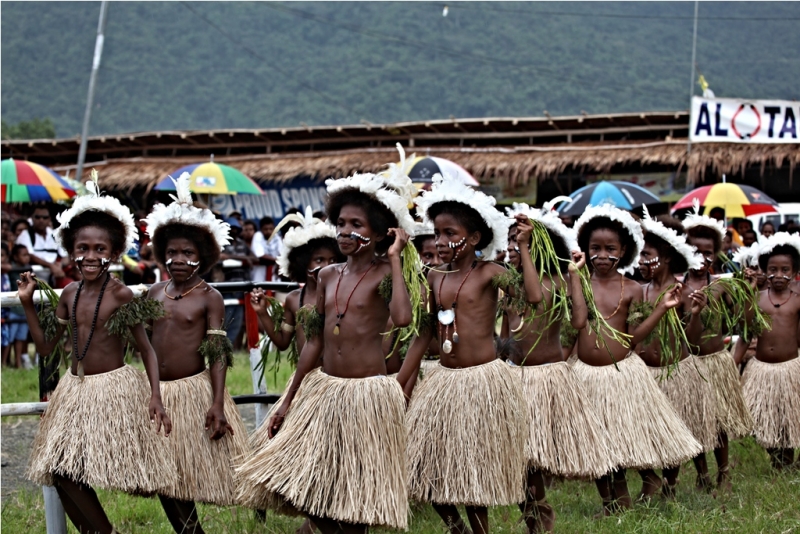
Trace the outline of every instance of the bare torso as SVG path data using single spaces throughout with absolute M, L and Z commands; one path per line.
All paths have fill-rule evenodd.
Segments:
M 556 320 L 546 331 L 541 330 L 547 326 L 548 321 L 546 317 L 536 318 L 528 325 L 522 326 L 523 319 L 512 306 L 506 305 L 506 318 L 508 322 L 509 332 L 517 341 L 521 350 L 521 357 L 511 357 L 514 364 L 532 366 L 564 361 L 560 337 L 561 320 Z M 543 300 L 533 313 L 540 316 L 545 308 L 549 309 L 553 304 L 554 296 L 553 287 L 559 288 L 560 280 L 553 281 L 550 277 L 545 276 L 542 281 L 543 291 Z
M 756 358 L 761 361 L 769 363 L 781 363 L 798 357 L 798 321 L 800 317 L 800 295 L 788 290 L 781 294 L 770 294 L 766 291 L 761 291 L 759 305 L 764 312 L 772 318 L 772 330 L 765 329 L 759 337 L 756 352 Z M 775 306 L 776 302 L 780 306 Z
M 641 286 L 635 282 L 626 278 L 618 273 L 612 277 L 600 279 L 592 275 L 592 289 L 596 305 L 599 312 L 610 326 L 622 333 L 628 333 L 627 316 L 632 302 L 641 300 L 643 295 Z M 578 344 L 578 356 L 581 361 L 589 365 L 596 366 L 610 365 L 627 357 L 631 349 L 605 334 L 604 341 L 598 342 L 596 333 L 586 328 L 579 331 Z

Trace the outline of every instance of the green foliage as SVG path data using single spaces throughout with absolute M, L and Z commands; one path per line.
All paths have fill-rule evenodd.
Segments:
M 549 3 L 476 2 L 451 4 L 446 19 L 439 2 L 309 3 L 234 2 L 126 2 L 110 4 L 102 61 L 97 82 L 90 134 L 156 130 L 296 126 L 302 121 L 310 125 L 443 119 L 450 117 L 541 116 L 546 108 L 552 115 L 687 109 L 694 4 L 661 2 Z M 59 136 L 72 137 L 81 131 L 100 2 L 4 2 L 1 31 L 3 120 L 13 124 L 40 116 L 51 117 Z M 800 61 L 791 51 L 800 49 L 800 34 L 795 30 L 800 6 L 791 2 L 719 2 L 700 5 L 696 63 L 718 96 L 796 99 Z
M 209 368 L 218 363 L 220 363 L 229 368 L 233 366 L 233 347 L 231 342 L 226 335 L 218 334 L 209 334 L 203 340 L 199 348 L 199 352 L 204 359 L 206 359 Z
M 45 139 L 54 138 L 56 134 L 55 126 L 50 118 L 41 119 L 36 117 L 29 121 L 21 121 L 16 124 L 8 124 L 4 120 L 0 121 L 0 131 L 2 136 L 2 140 L 21 139 Z

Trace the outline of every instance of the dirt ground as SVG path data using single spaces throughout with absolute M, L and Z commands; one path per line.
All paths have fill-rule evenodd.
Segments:
M 33 492 L 38 491 L 38 487 L 25 478 L 25 472 L 32 443 L 38 429 L 38 417 L 34 416 L 12 418 L 13 422 L 8 423 L 4 421 L 0 427 L 0 456 L 2 460 L 2 468 L 0 480 L 0 501 L 23 488 Z M 241 405 L 239 408 L 249 434 L 254 430 L 255 420 L 255 409 L 253 405 Z

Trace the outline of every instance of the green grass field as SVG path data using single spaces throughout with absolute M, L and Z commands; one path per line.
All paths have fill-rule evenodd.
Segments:
M 547 496 L 557 513 L 556 532 L 641 533 L 664 533 L 683 532 L 788 533 L 800 531 L 800 470 L 778 473 L 771 469 L 766 453 L 749 437 L 731 444 L 733 492 L 726 495 L 710 495 L 693 490 L 695 471 L 690 461 L 682 471 L 677 500 L 673 502 L 655 501 L 649 505 L 640 505 L 621 515 L 600 520 L 590 519 L 600 508 L 600 501 L 593 483 L 578 481 L 557 482 Z M 113 523 L 120 532 L 169 534 L 173 532 L 157 500 L 133 497 L 99 490 L 100 499 Z M 259 522 L 250 510 L 201 505 L 199 510 L 206 532 L 253 534 L 293 533 L 302 521 L 268 513 L 266 522 Z M 45 532 L 43 503 L 41 492 L 20 491 L 3 498 L 1 527 L 5 532 Z M 2 374 L 2 403 L 33 401 L 38 397 L 36 371 L 4 370 Z M 493 532 L 522 533 L 526 531 L 516 507 L 497 507 L 491 510 L 490 522 Z M 413 506 L 409 531 L 416 533 L 441 533 L 445 531 L 443 523 L 429 506 Z M 246 357 L 242 353 L 228 376 L 228 388 L 232 394 L 250 393 L 252 389 Z M 291 371 L 283 365 L 275 376 L 270 373 L 268 380 L 270 391 L 281 390 Z M 642 485 L 636 472 L 628 472 L 631 493 L 635 495 Z M 709 467 L 713 477 L 716 471 L 713 455 L 709 455 Z

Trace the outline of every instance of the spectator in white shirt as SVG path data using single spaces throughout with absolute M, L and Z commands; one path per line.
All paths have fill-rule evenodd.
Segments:
M 53 236 L 53 230 L 51 226 L 51 217 L 49 209 L 43 205 L 35 208 L 32 218 L 32 227 L 27 231 L 23 231 L 17 236 L 16 244 L 26 246 L 30 254 L 30 263 L 41 265 L 49 270 L 54 278 L 64 278 L 64 273 L 61 264 L 58 246 Z

